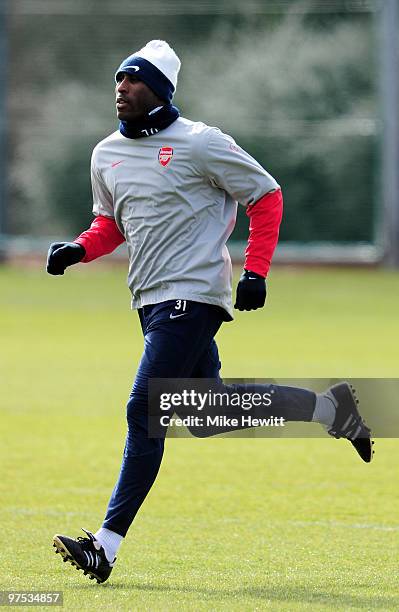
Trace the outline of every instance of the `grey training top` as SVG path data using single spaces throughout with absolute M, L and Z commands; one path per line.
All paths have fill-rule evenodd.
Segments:
M 93 151 L 91 176 L 92 180 L 94 214 L 113 217 L 126 239 L 129 256 L 128 284 L 132 294 L 132 309 L 172 299 L 184 299 L 218 305 L 232 317 L 232 265 L 226 242 L 234 227 L 237 213 L 237 202 L 245 206 L 255 202 L 267 193 L 279 187 L 275 179 L 262 168 L 257 161 L 235 143 L 233 139 L 216 128 L 180 117 L 167 128 L 151 136 L 138 139 L 125 138 L 118 130 L 100 142 Z

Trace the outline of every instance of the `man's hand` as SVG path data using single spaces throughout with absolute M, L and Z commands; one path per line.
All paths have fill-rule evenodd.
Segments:
M 246 310 L 254 310 L 264 306 L 266 298 L 266 279 L 258 274 L 245 269 L 241 276 L 237 287 L 235 308 L 241 311 Z
M 66 268 L 81 261 L 85 255 L 86 252 L 83 246 L 77 243 L 61 242 L 51 243 L 48 253 L 47 262 L 47 273 L 54 275 L 63 275 Z

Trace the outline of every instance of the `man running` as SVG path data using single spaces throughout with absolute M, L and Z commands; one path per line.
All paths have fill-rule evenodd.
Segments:
M 282 192 L 276 180 L 229 136 L 215 128 L 183 118 L 172 102 L 180 66 L 180 59 L 165 41 L 154 40 L 122 62 L 115 74 L 116 110 L 120 128 L 99 143 L 93 151 L 91 169 L 94 221 L 73 243 L 57 242 L 50 246 L 47 265 L 48 274 L 62 275 L 68 266 L 81 262 L 87 263 L 112 251 L 126 240 L 129 257 L 128 283 L 132 294 L 132 307 L 138 310 L 145 343 L 144 350 L 127 406 L 128 430 L 119 478 L 112 493 L 103 524 L 95 534 L 85 530 L 86 536 L 75 539 L 61 535 L 54 536 L 54 546 L 64 559 L 98 582 L 104 582 L 111 573 L 119 547 L 158 473 L 164 449 L 164 437 L 150 438 L 148 434 L 148 381 L 152 378 L 219 378 L 220 363 L 215 335 L 223 322 L 232 320 L 232 266 L 226 243 L 234 227 L 238 203 L 244 206 L 249 220 L 249 236 L 243 273 L 237 286 L 235 308 L 248 311 L 263 307 L 266 299 L 266 278 L 277 242 L 282 213 Z M 341 382 L 320 395 L 306 389 L 264 384 L 261 389 L 273 392 L 273 414 L 289 421 L 314 421 L 323 424 L 332 436 L 348 438 L 364 461 L 372 459 L 370 432 L 360 417 L 352 388 Z

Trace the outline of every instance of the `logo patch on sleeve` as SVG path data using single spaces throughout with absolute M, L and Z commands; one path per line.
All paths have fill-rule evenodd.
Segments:
M 158 159 L 160 163 L 163 167 L 166 167 L 170 162 L 173 156 L 173 148 L 171 147 L 164 146 L 160 148 L 158 155 Z

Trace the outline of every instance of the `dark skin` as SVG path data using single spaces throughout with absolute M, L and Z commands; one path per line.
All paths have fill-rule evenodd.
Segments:
M 166 103 L 158 97 L 145 83 L 139 80 L 136 76 L 126 73 L 120 73 L 115 87 L 117 118 L 122 121 L 132 122 L 141 121 L 147 116 L 150 111 L 159 106 L 162 106 Z

